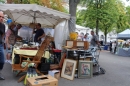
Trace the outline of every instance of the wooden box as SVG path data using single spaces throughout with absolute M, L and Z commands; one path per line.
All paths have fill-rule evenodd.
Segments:
M 58 80 L 53 77 L 49 75 L 43 75 L 41 76 L 34 77 L 28 78 L 27 79 L 27 86 L 58 86 Z
M 60 70 L 52 70 L 48 71 L 48 74 L 57 79 L 60 79 Z
M 85 41 L 80 41 L 70 40 L 66 40 L 66 46 L 68 46 L 74 48 L 82 47 L 87 50 L 89 47 L 89 42 Z

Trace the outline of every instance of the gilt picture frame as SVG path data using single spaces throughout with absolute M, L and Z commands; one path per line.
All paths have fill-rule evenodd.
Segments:
M 61 77 L 71 80 L 75 79 L 74 78 L 75 73 L 77 62 L 77 61 L 69 59 L 65 59 L 64 62 L 62 69 L 61 76 Z
M 87 61 L 81 60 L 79 61 L 78 72 L 78 78 L 89 78 L 93 77 L 93 62 L 91 61 Z

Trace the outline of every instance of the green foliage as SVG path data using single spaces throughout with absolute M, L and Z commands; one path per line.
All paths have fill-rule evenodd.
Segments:
M 63 7 L 61 1 L 63 0 L 48 0 L 50 1 L 42 0 L 22 0 L 23 1 L 21 2 L 21 0 L 15 0 L 14 1 L 14 3 L 19 4 L 21 3 L 21 4 L 36 4 L 44 6 L 47 6 L 48 8 L 52 8 L 52 9 L 64 12 L 68 13 L 68 11 Z M 48 7 L 49 6 L 51 7 Z
M 122 2 L 118 1 L 117 2 L 117 6 L 116 4 L 117 9 L 119 16 L 118 14 L 118 19 L 116 23 L 116 26 L 117 30 L 116 28 L 117 33 L 118 33 L 124 30 L 130 26 L 126 23 L 128 23 L 127 18 L 125 7 Z
M 79 12 L 78 11 L 77 18 L 77 24 L 85 26 L 92 28 L 95 28 L 96 26 L 96 19 L 100 20 L 99 21 L 99 29 L 105 32 L 105 29 L 103 28 L 108 28 L 107 31 L 107 33 L 111 31 L 111 30 L 113 30 L 111 29 L 116 27 L 117 28 L 117 32 L 119 32 L 125 29 L 125 28 L 129 28 L 130 24 L 130 8 L 128 7 L 126 8 L 127 12 L 126 14 L 125 7 L 122 3 L 121 1 L 117 0 L 86 0 L 88 1 L 84 0 L 81 0 L 80 4 L 82 4 L 86 6 L 87 6 L 87 10 L 83 10 Z M 96 1 L 99 1 L 99 5 L 97 6 L 99 7 L 98 10 L 95 6 Z
M 5 0 L 0 0 L 0 3 L 5 3 Z
M 97 19 L 99 21 L 98 24 L 98 28 L 102 31 L 104 32 L 105 36 L 107 36 L 105 35 L 114 29 L 112 28 L 116 28 L 116 31 L 119 32 L 125 29 L 130 27 L 130 7 L 126 7 L 128 8 L 125 10 L 125 6 L 123 4 L 120 0 L 87 0 L 89 1 L 85 3 L 86 0 L 80 0 L 83 1 L 79 4 L 82 4 L 88 8 L 85 10 L 81 10 L 81 11 L 77 13 L 77 24 L 92 28 L 96 28 L 96 23 Z M 98 2 L 95 1 L 99 1 L 98 4 L 94 4 Z
M 126 23 L 128 27 L 126 28 L 130 28 L 130 6 L 129 6 L 127 7 L 126 8 L 126 15 L 127 23 Z

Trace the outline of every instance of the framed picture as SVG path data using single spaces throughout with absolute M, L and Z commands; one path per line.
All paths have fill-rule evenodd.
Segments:
M 93 62 L 91 61 L 85 61 L 81 60 L 79 61 L 78 72 L 78 78 L 91 78 L 93 75 Z
M 64 62 L 62 69 L 61 77 L 71 80 L 73 80 L 75 73 L 75 71 L 77 63 L 75 60 L 65 59 Z

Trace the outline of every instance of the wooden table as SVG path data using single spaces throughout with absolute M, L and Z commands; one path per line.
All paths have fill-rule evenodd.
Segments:
M 31 56 L 35 56 L 38 50 L 34 50 L 22 49 L 18 49 L 14 48 L 12 54 L 12 64 L 14 64 L 14 60 L 15 54 L 19 54 Z M 48 52 L 47 50 L 43 56 L 45 58 L 49 58 L 50 56 L 49 50 Z

